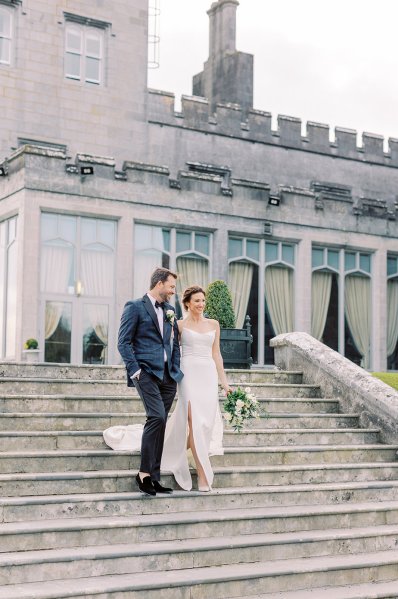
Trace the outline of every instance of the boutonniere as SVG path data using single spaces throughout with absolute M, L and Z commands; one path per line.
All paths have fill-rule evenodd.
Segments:
M 166 321 L 170 323 L 173 327 L 174 324 L 175 318 L 175 311 L 170 309 L 165 312 L 165 317 Z

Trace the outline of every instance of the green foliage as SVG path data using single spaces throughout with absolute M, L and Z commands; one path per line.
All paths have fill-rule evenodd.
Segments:
M 32 338 L 31 338 L 27 340 L 24 345 L 24 349 L 28 349 L 26 350 L 33 349 L 37 349 L 38 347 L 38 342 L 36 339 Z
M 372 375 L 390 386 L 395 389 L 398 390 L 398 373 L 377 372 L 373 372 Z
M 217 320 L 219 323 L 221 328 L 235 328 L 235 316 L 233 307 L 231 294 L 225 282 L 221 280 L 216 280 L 209 285 L 206 292 L 206 313 L 208 317 Z

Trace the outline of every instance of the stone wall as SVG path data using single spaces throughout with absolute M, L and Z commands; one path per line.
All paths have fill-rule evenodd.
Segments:
M 361 426 L 380 428 L 382 440 L 387 443 L 398 443 L 398 392 L 339 354 L 305 333 L 298 332 L 279 335 L 270 341 L 275 351 L 275 365 L 282 369 L 299 370 L 304 372 L 305 382 L 320 385 L 324 397 L 339 399 L 342 413 L 359 413 Z

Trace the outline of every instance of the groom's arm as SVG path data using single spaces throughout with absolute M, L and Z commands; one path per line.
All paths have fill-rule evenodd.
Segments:
M 125 306 L 122 314 L 118 337 L 118 350 L 126 366 L 128 376 L 131 377 L 139 371 L 140 367 L 137 361 L 132 344 L 133 343 L 138 323 L 138 311 L 136 306 L 131 302 L 127 302 Z
M 179 335 L 179 331 L 177 323 L 175 319 L 173 326 L 174 335 L 173 350 L 171 358 L 172 365 L 176 365 L 179 369 L 180 365 L 180 352 Z

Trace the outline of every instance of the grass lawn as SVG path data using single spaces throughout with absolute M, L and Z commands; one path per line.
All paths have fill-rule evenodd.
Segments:
M 377 378 L 378 378 L 390 386 L 398 390 L 398 373 L 377 372 L 373 372 L 372 375 Z

